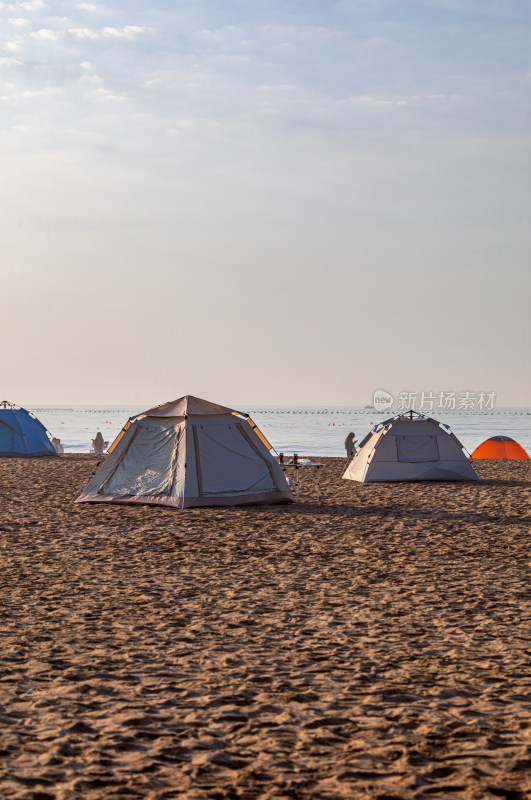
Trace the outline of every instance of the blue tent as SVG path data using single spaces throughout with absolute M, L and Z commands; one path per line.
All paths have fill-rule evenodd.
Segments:
M 43 424 L 26 410 L 4 401 L 0 405 L 0 456 L 20 456 L 31 457 L 49 455 L 57 455 L 54 447 L 48 436 L 47 431 Z

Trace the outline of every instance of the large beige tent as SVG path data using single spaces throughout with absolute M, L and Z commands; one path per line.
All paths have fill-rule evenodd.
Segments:
M 185 396 L 175 401 L 163 404 L 131 418 L 109 449 L 109 456 L 75 502 L 141 503 L 183 508 L 198 506 L 221 506 L 260 503 L 295 502 L 281 468 L 270 452 L 271 446 L 247 414 L 191 396 Z
M 444 425 L 432 418 L 419 415 L 411 410 L 407 415 L 397 415 L 376 426 L 361 443 L 359 450 L 343 474 L 344 479 L 365 482 L 388 481 L 420 481 L 431 480 L 458 481 L 467 480 L 476 481 L 480 478 L 470 464 L 457 437 Z

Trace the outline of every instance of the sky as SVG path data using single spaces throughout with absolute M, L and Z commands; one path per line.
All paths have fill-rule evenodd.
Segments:
M 246 404 L 355 405 L 370 403 L 373 391 L 496 391 L 498 405 L 531 405 L 529 302 L 530 200 L 531 6 L 515 0 L 169 0 L 99 3 L 30 0 L 0 4 L 0 197 L 2 396 L 21 404 L 154 404 L 189 393 L 241 408 Z

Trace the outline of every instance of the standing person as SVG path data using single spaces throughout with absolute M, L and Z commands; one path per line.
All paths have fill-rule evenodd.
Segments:
M 358 440 L 354 438 L 356 437 L 354 432 L 350 432 L 345 440 L 345 446 L 347 458 L 353 458 L 356 454 L 357 451 L 356 444 Z
M 108 443 L 104 441 L 101 432 L 98 431 L 94 440 L 92 440 L 92 452 L 99 455 L 102 455 L 105 448 L 107 447 Z

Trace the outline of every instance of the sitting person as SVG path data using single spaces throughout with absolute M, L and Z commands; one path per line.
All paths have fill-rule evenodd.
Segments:
M 61 443 L 60 439 L 55 437 L 53 437 L 51 441 L 58 455 L 64 453 L 64 447 Z
M 357 451 L 356 444 L 358 440 L 354 438 L 356 437 L 354 432 L 350 432 L 345 440 L 345 446 L 347 458 L 353 458 L 356 454 Z
M 91 452 L 101 456 L 108 445 L 108 442 L 103 440 L 102 434 L 98 431 L 94 440 L 92 440 L 92 447 Z

